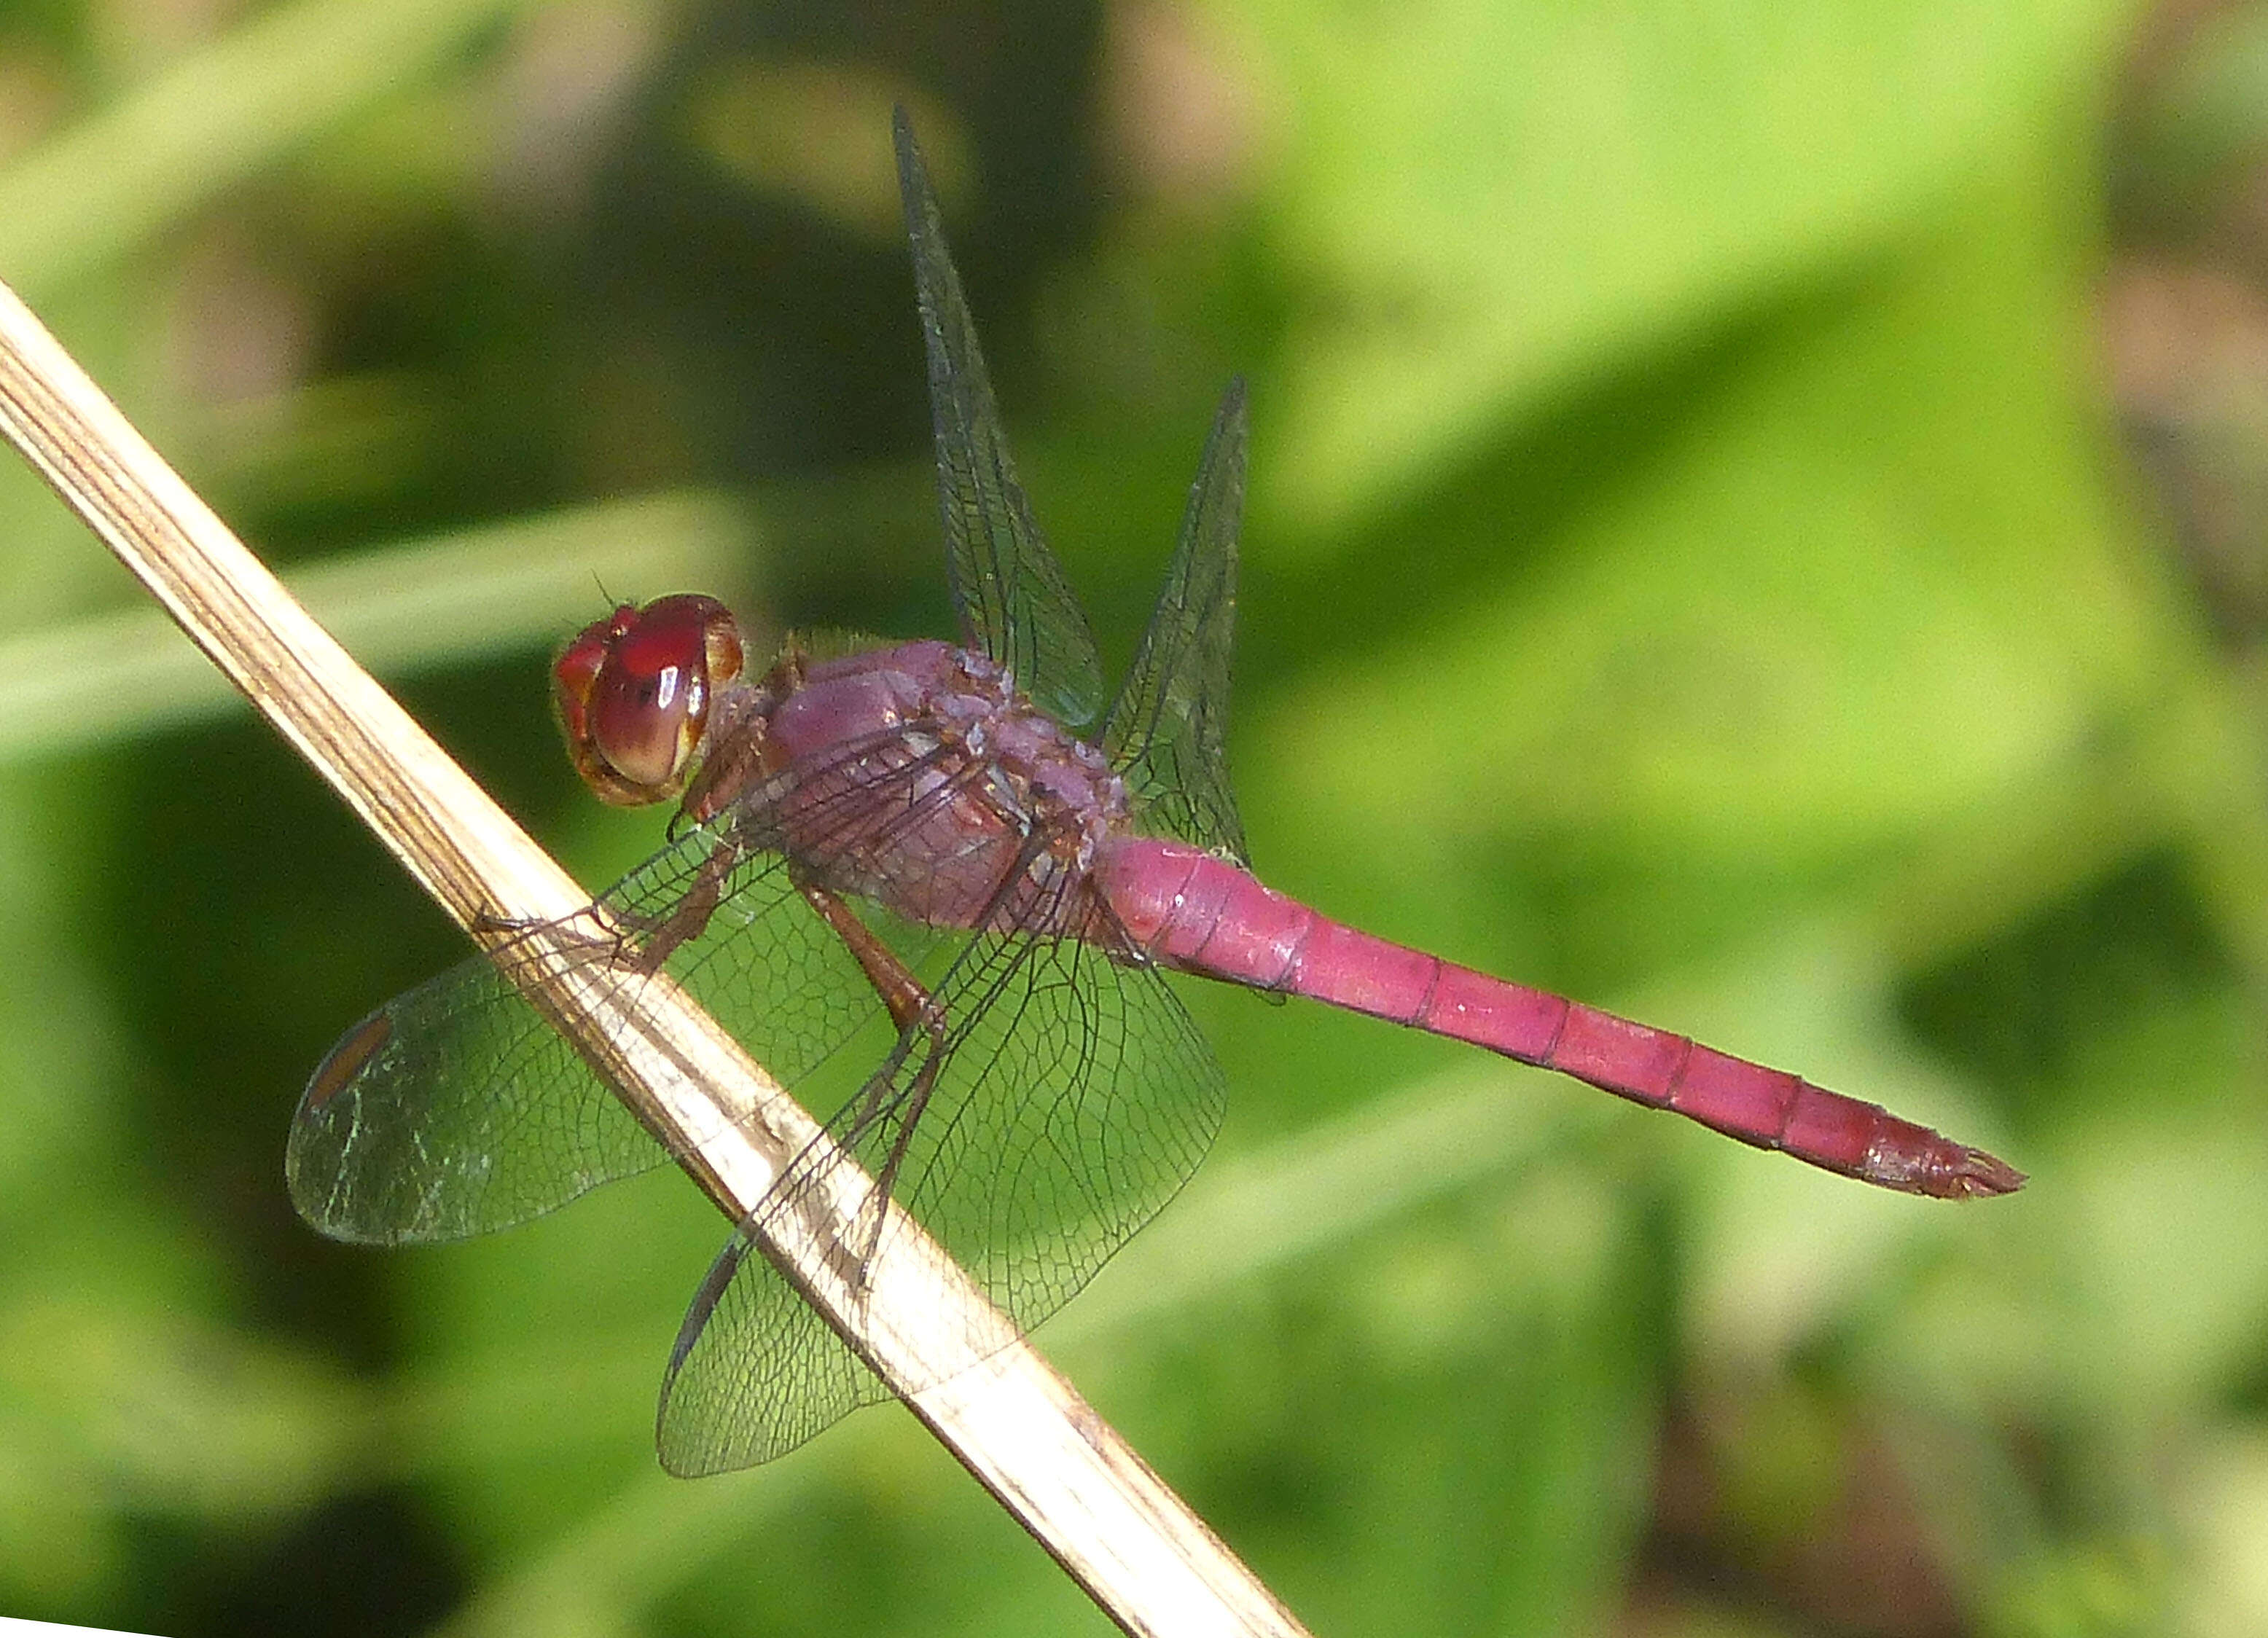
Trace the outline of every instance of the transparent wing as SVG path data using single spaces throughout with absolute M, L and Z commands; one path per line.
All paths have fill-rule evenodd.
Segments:
M 509 1226 L 546 1212 L 606 1181 L 648 1170 L 666 1157 L 659 1145 L 483 955 L 395 998 L 349 1032 L 313 1076 L 292 1124 L 285 1164 L 291 1196 L 302 1216 L 324 1234 L 349 1241 L 390 1245 L 457 1239 Z
M 895 1174 L 893 1194 L 1021 1327 L 1031 1328 L 1056 1311 L 1182 1186 L 1207 1151 L 1222 1116 L 1224 1080 L 1211 1050 L 1155 967 L 1115 959 L 1094 942 L 990 933 L 958 939 L 932 993 L 947 1020 L 942 1041 L 911 1031 L 879 1075 L 838 1111 L 828 1130 L 873 1177 Z M 657 1439 L 665 1466 L 686 1476 L 746 1466 L 782 1454 L 886 1391 L 741 1233 L 726 1246 L 688 1315 L 664 1389 Z M 817 1176 L 815 1163 L 799 1163 L 783 1178 L 758 1216 L 792 1209 Z
M 548 1025 L 487 957 L 479 957 L 397 998 L 349 1032 L 312 1078 L 289 1136 L 285 1172 L 295 1206 L 320 1231 L 345 1240 L 384 1244 L 453 1240 L 506 1227 L 556 1208 L 594 1186 L 659 1164 L 667 1156 L 568 1043 Z M 703 929 L 672 954 L 664 966 L 789 1088 L 824 1087 L 823 1069 L 847 1054 L 862 1079 L 896 1037 L 856 959 L 799 896 L 781 855 L 749 844 L 764 828 L 757 817 L 736 812 L 678 839 L 600 897 L 620 924 L 640 930 L 668 927 L 696 894 L 717 900 Z M 925 806 L 910 793 L 929 766 L 916 759 L 878 780 L 850 786 L 825 766 L 811 775 L 835 793 L 814 816 L 813 868 L 823 869 L 829 849 L 876 845 L 895 826 L 919 822 Z M 611 939 L 591 938 L 566 959 L 615 960 L 623 952 Z M 868 747 L 850 745 L 841 760 L 859 762 Z
M 1102 703 L 1101 671 L 1091 630 L 1058 563 L 1033 518 L 1011 458 L 971 317 L 943 236 L 939 208 L 908 119 L 901 107 L 893 118 L 902 193 L 927 355 L 939 481 L 951 587 L 967 643 L 1005 665 L 1027 697 L 1060 721 L 1076 728 L 1092 723 Z
M 1244 382 L 1240 378 L 1229 385 L 1205 444 L 1168 573 L 1131 667 L 1104 722 L 1103 747 L 1126 783 L 1144 826 L 1245 863 L 1248 854 L 1226 771 L 1226 744 L 1236 584 L 1238 535 L 1244 488 L 1247 426 Z

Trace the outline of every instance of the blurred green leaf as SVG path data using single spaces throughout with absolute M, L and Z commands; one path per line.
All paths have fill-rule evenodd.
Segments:
M 1675 7 L 1497 5 L 1484 0 L 1443 0 L 1419 7 L 1254 5 L 1226 12 L 1222 25 L 1250 46 L 1282 129 L 1275 226 L 1310 283 L 1291 353 L 1293 403 L 1285 444 L 1261 483 L 1308 519 L 1338 518 L 1469 453 L 1522 407 L 1657 348 L 1707 321 L 1890 242 L 1986 167 L 2031 150 L 2040 118 L 2100 64 L 2127 12 L 2124 5 L 1914 0 L 1866 6 L 1791 7 L 1748 0 Z
M 302 0 L 273 10 L 167 67 L 145 85 L 0 169 L 0 275 L 36 301 L 212 201 L 221 190 L 287 156 L 315 133 L 445 67 L 484 30 L 541 0 Z
M 337 555 L 286 580 L 297 597 L 367 666 L 380 675 L 399 674 L 520 647 L 549 647 L 591 617 L 608 595 L 684 585 L 718 585 L 736 577 L 747 528 L 736 504 L 720 496 L 689 493 L 624 500 L 357 554 Z M 238 699 L 217 669 L 173 633 L 166 615 L 153 608 L 141 608 L 0 640 L 0 763 L 148 733 L 223 713 Z
M 1435 630 L 1277 704 L 1256 738 L 1263 760 L 1246 763 L 1250 801 L 1314 804 L 1385 842 L 1513 826 L 1549 835 L 1583 826 L 1704 856 L 1760 848 L 1780 859 L 1845 852 L 1946 821 L 1996 789 L 2080 753 L 2104 719 L 2139 708 L 2149 678 L 2189 662 L 2195 636 L 2131 563 L 2080 428 L 2060 415 L 2068 361 L 2036 344 L 2064 302 L 2066 247 L 1998 187 L 1970 202 L 1955 231 L 1933 236 L 1873 275 L 1865 300 L 1825 319 L 1792 307 L 1689 409 L 1685 435 L 1626 479 L 1611 502 L 1575 515 L 1537 567 L 1525 555 L 1489 570 L 1491 518 L 1471 513 L 1440 532 L 1404 518 L 1395 552 L 1476 560 L 1476 596 Z

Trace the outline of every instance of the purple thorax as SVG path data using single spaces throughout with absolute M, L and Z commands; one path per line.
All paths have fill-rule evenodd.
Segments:
M 814 662 L 784 661 L 757 680 L 720 689 L 706 755 L 750 775 L 695 794 L 689 817 L 734 811 L 756 843 L 786 852 L 836 892 L 869 896 L 905 919 L 935 927 L 999 929 L 1084 936 L 1091 924 L 1087 896 L 1079 892 L 1108 839 L 1128 825 L 1126 790 L 1101 753 L 1024 700 L 998 662 L 940 641 L 925 640 Z M 762 746 L 754 758 L 744 753 L 750 735 Z

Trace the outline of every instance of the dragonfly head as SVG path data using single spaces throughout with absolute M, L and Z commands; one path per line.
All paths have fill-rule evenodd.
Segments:
M 703 596 L 680 593 L 637 607 L 626 604 L 587 627 L 562 650 L 553 667 L 555 700 L 563 735 L 577 770 L 601 799 L 617 805 L 637 805 L 669 799 L 683 791 L 700 750 L 716 688 L 737 679 L 744 662 L 736 621 L 721 603 Z

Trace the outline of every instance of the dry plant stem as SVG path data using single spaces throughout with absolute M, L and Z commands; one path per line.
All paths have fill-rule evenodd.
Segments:
M 327 779 L 456 920 L 493 949 L 499 929 L 571 921 L 590 900 L 309 617 L 117 412 L 11 292 L 0 286 L 0 429 L 157 597 L 201 648 Z M 887 1235 L 859 1290 L 843 1280 L 839 1248 L 859 1179 L 844 1174 L 826 1212 L 791 1213 L 766 1249 L 821 1313 L 1117 1623 L 1137 1634 L 1294 1634 L 1296 1621 L 909 1222 Z M 729 1217 L 744 1221 L 788 1158 L 819 1135 L 814 1122 L 671 983 L 588 959 L 589 929 L 514 940 L 513 980 L 604 1075 Z

